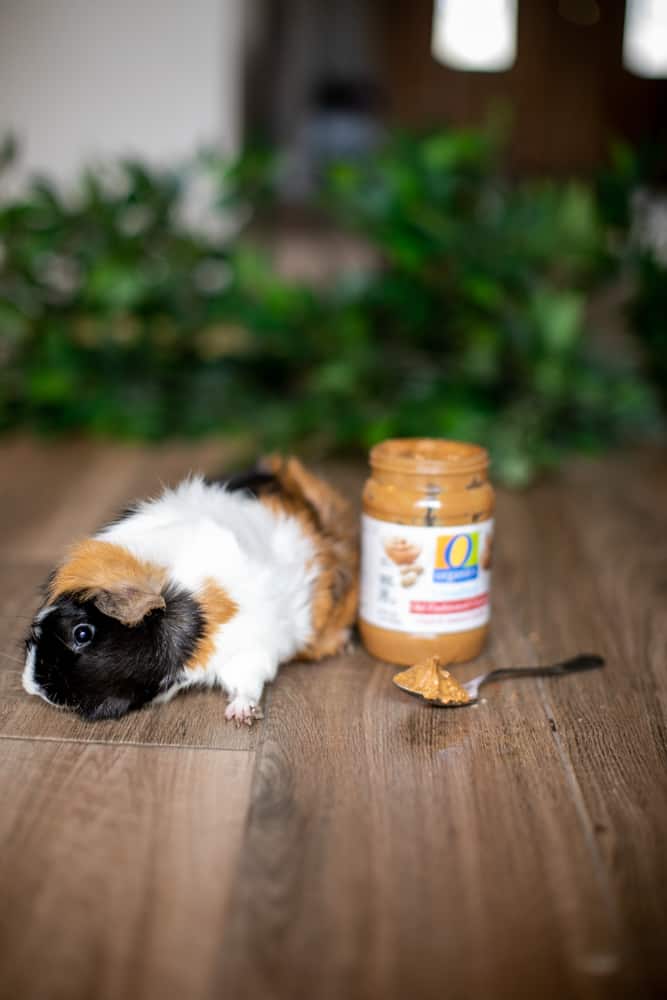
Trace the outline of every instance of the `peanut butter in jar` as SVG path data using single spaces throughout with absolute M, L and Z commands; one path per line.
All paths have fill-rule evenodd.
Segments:
M 371 476 L 365 484 L 363 496 L 361 579 L 359 630 L 365 646 L 375 658 L 407 666 L 430 656 L 438 656 L 442 665 L 473 659 L 482 650 L 488 631 L 493 529 L 494 493 L 487 476 L 488 453 L 477 445 L 439 439 L 391 439 L 375 446 L 370 453 Z

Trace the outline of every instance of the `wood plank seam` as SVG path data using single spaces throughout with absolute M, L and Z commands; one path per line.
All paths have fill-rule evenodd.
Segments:
M 211 751 L 227 753 L 255 753 L 255 747 L 221 747 L 212 745 L 183 743 L 166 743 L 120 740 L 85 739 L 62 736 L 42 736 L 36 735 L 24 736 L 9 734 L 0 734 L 0 740 L 30 743 L 63 743 L 84 746 L 118 747 L 117 748 L 129 747 L 151 749 L 188 750 Z

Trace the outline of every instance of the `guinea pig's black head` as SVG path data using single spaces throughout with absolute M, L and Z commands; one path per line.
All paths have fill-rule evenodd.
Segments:
M 92 584 L 87 590 L 51 592 L 51 599 L 36 616 L 26 641 L 26 662 L 23 677 L 24 688 L 56 706 L 70 709 L 91 720 L 117 718 L 148 703 L 177 685 L 184 674 L 184 667 L 197 648 L 203 625 L 200 607 L 190 595 L 167 586 L 151 585 L 150 589 L 138 589 L 136 579 L 125 584 L 115 581 L 112 591 Z
M 92 601 L 65 596 L 43 610 L 36 618 L 26 641 L 26 664 L 24 672 L 24 686 L 29 693 L 37 694 L 54 705 L 73 710 L 90 720 L 117 718 L 148 703 L 177 684 L 185 664 L 194 651 L 201 631 L 201 616 L 197 605 L 186 593 L 167 595 L 166 608 L 152 611 L 136 625 L 128 626 L 100 611 Z

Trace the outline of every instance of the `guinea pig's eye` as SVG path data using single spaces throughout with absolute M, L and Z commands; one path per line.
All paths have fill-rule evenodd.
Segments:
M 86 623 L 80 623 L 73 628 L 73 637 L 76 645 L 81 646 L 85 645 L 91 642 L 95 634 L 95 630 L 93 625 Z

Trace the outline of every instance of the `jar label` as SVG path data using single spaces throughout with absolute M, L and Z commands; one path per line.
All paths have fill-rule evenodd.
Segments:
M 452 526 L 414 526 L 398 525 L 363 515 L 360 603 L 360 615 L 367 623 L 385 629 L 425 635 L 462 632 L 480 627 L 488 623 L 492 555 L 493 519 Z

